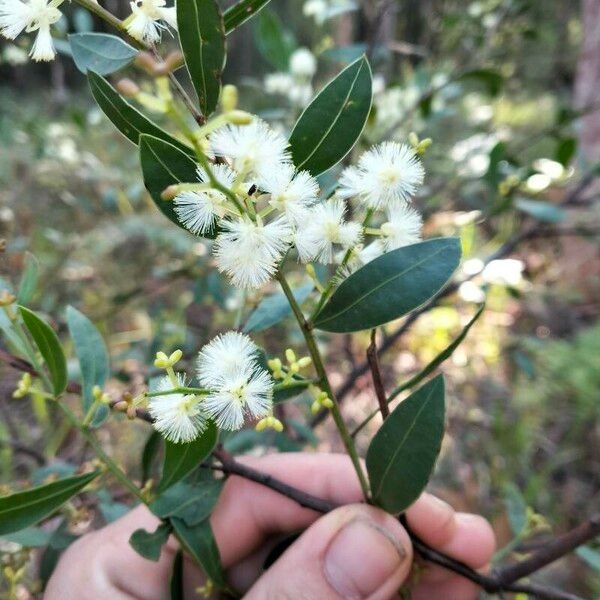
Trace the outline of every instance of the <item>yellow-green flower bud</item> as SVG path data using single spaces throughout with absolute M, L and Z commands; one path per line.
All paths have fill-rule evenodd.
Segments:
M 238 100 L 238 92 L 236 86 L 229 84 L 223 87 L 221 95 L 221 101 L 222 111 L 227 112 L 233 111 L 236 109 Z
M 291 348 L 287 348 L 285 352 L 285 357 L 289 364 L 292 364 L 296 362 L 296 356 L 294 352 Z
M 254 116 L 247 112 L 239 110 L 233 110 L 226 113 L 225 115 L 228 121 L 233 124 L 240 125 L 246 125 L 250 123 L 254 120 Z

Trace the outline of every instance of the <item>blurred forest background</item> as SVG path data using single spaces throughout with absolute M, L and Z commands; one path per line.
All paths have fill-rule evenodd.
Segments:
M 465 259 L 450 292 L 412 320 L 387 325 L 382 359 L 389 389 L 406 380 L 450 344 L 487 296 L 486 308 L 462 344 L 444 364 L 449 396 L 449 429 L 432 488 L 459 508 L 480 512 L 492 520 L 502 546 L 516 535 L 521 548 L 545 542 L 544 537 L 577 524 L 600 500 L 600 373 L 599 270 L 600 54 L 600 0 L 476 0 L 273 0 L 261 14 L 231 35 L 225 82 L 239 85 L 242 106 L 288 129 L 308 99 L 340 68 L 364 52 L 371 56 L 375 77 L 375 104 L 362 140 L 354 152 L 383 139 L 407 140 L 410 131 L 434 141 L 424 158 L 427 182 L 416 203 L 426 216 L 425 235 L 461 235 Z M 53 317 L 59 334 L 65 334 L 64 307 L 72 303 L 99 325 L 110 347 L 114 377 L 109 388 L 116 392 L 142 385 L 157 349 L 183 348 L 188 357 L 215 333 L 232 325 L 238 313 L 245 320 L 255 303 L 253 296 L 242 299 L 212 267 L 205 243 L 165 221 L 145 194 L 136 153 L 94 105 L 85 80 L 72 64 L 67 45 L 57 41 L 61 55 L 49 65 L 28 63 L 24 47 L 0 41 L 0 237 L 8 241 L 0 260 L 1 287 L 15 290 L 24 271 L 38 272 L 36 288 L 28 291 L 31 307 Z M 31 403 L 11 398 L 20 374 L 0 364 L 0 485 L 68 470 L 85 455 L 68 428 L 39 398 Z M 368 336 L 321 339 L 343 395 L 343 413 L 357 425 L 376 405 L 370 378 L 364 365 Z M 285 434 L 267 434 L 279 450 L 315 446 L 326 451 L 342 449 L 331 422 L 314 423 L 319 439 L 307 425 L 309 400 L 302 398 L 282 408 L 291 426 Z M 591 597 L 600 595 L 600 548 L 591 545 L 543 572 L 548 582 Z M 132 471 L 149 431 L 141 424 L 117 422 L 102 430 L 105 445 Z M 58 34 L 107 29 L 74 3 L 65 5 Z M 285 322 L 262 343 L 273 354 L 302 343 L 293 322 Z M 231 449 L 258 452 L 265 439 L 249 429 L 227 440 Z M 298 48 L 307 48 L 317 57 L 318 69 L 314 76 L 289 62 Z M 130 12 L 126 0 L 107 0 L 101 4 L 122 18 Z

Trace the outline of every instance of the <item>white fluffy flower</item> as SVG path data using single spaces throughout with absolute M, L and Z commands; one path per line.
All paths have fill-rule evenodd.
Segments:
M 289 89 L 295 83 L 291 75 L 287 73 L 276 72 L 276 73 L 267 74 L 264 81 L 265 91 L 270 94 L 277 94 L 285 96 L 289 93 Z
M 301 262 L 310 262 L 314 260 L 327 264 L 332 262 L 334 255 L 334 244 L 338 244 L 344 249 L 349 249 L 359 243 L 362 233 L 362 229 L 359 223 L 344 221 L 345 203 L 339 199 L 325 202 L 314 206 L 306 215 L 302 222 L 298 224 L 298 229 L 295 236 L 295 242 Z
M 50 27 L 58 21 L 62 15 L 58 8 L 64 0 L 31 0 L 27 3 L 16 0 L 0 0 L 0 31 L 7 39 L 14 39 L 25 30 L 29 33 L 37 31 L 30 55 L 34 61 L 49 61 L 55 57 L 55 51 L 50 31 Z
M 318 25 L 322 25 L 326 19 L 328 8 L 328 3 L 324 0 L 309 0 L 303 4 L 303 14 L 308 17 L 313 17 Z
M 177 28 L 176 15 L 176 9 L 174 6 L 170 7 L 166 7 L 166 0 L 136 0 L 130 3 L 132 13 L 125 22 L 127 32 L 134 38 L 140 41 L 150 44 L 154 44 L 160 41 L 162 30 L 169 26 L 175 29 Z
M 214 251 L 218 268 L 230 277 L 234 286 L 245 288 L 256 288 L 267 282 L 277 270 L 279 262 L 291 242 L 292 234 L 291 226 L 285 217 L 281 217 L 267 224 L 253 222 L 247 218 L 228 221 L 224 220 L 221 224 L 224 231 L 217 237 Z
M 199 381 L 211 391 L 205 402 L 205 407 L 208 413 L 222 429 L 235 430 L 242 427 L 246 413 L 257 420 L 271 413 L 272 406 L 273 383 L 269 373 L 258 365 L 257 346 L 246 335 L 236 332 L 229 332 L 216 338 L 206 345 L 199 354 L 197 374 Z
M 174 198 L 174 210 L 181 223 L 191 232 L 196 235 L 204 234 L 213 226 L 218 218 L 222 218 L 226 211 L 227 198 L 220 190 L 212 189 L 202 191 L 183 191 Z M 227 165 L 217 164 L 212 167 L 212 172 L 219 183 L 228 188 L 232 188 L 235 178 L 235 174 Z M 200 166 L 197 171 L 198 177 L 201 182 L 208 182 L 208 175 Z
M 289 60 L 289 69 L 293 76 L 300 78 L 310 78 L 315 74 L 317 67 L 317 62 L 313 53 L 306 48 L 299 48 L 293 52 Z
M 206 426 L 206 416 L 204 410 L 204 400 L 198 396 L 179 393 L 167 394 L 150 397 L 149 411 L 154 421 L 152 426 L 169 440 L 175 443 L 185 443 L 196 439 L 204 430 Z M 173 384 L 168 377 L 164 377 L 158 384 L 156 392 L 166 392 L 174 388 Z M 178 386 L 184 386 L 185 382 L 183 376 L 178 376 Z
M 397 249 L 401 247 L 419 242 L 422 238 L 421 233 L 423 222 L 421 216 L 418 211 L 406 205 L 398 205 L 390 210 L 388 214 L 388 221 L 381 226 L 382 238 L 382 242 L 386 251 Z
M 362 199 L 372 208 L 388 208 L 408 200 L 422 182 L 424 177 L 424 170 L 420 160 L 411 147 L 393 142 L 385 142 L 372 148 L 361 156 L 358 165 L 346 168 L 340 179 L 340 187 L 337 192 L 341 197 L 358 197 Z
M 316 202 L 319 191 L 318 182 L 306 171 L 296 172 L 293 165 L 283 163 L 274 168 L 267 174 L 260 178 L 258 182 L 259 188 L 270 195 L 270 205 L 284 213 L 291 223 L 296 224 L 304 215 L 307 209 Z
M 288 149 L 288 142 L 283 136 L 272 129 L 263 120 L 254 120 L 251 124 L 241 126 L 231 125 L 220 128 L 210 136 L 211 149 L 214 155 L 230 159 L 233 167 L 238 173 L 259 175 L 264 174 L 268 175 L 270 169 L 282 162 L 290 162 L 290 155 Z

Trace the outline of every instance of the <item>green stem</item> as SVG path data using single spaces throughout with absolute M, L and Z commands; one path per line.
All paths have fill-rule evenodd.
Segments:
M 341 414 L 340 408 L 334 394 L 327 375 L 320 352 L 310 325 L 302 312 L 284 275 L 280 270 L 276 276 L 290 305 L 303 334 L 305 340 L 319 379 L 319 386 L 326 392 L 333 403 L 331 410 L 334 421 L 339 432 L 347 452 L 350 457 L 358 477 L 365 500 L 368 500 L 370 496 L 369 487 L 354 443 Z

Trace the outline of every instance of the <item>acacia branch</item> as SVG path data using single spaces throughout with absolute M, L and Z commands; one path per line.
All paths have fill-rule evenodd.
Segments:
M 453 572 L 471 581 L 489 593 L 513 592 L 524 593 L 543 600 L 582 600 L 579 596 L 560 590 L 533 583 L 520 583 L 516 581 L 538 570 L 555 560 L 567 554 L 580 545 L 594 538 L 600 531 L 600 513 L 582 525 L 547 544 L 528 558 L 490 574 L 482 574 L 463 563 L 436 550 L 421 540 L 409 526 L 405 514 L 398 518 L 407 531 L 415 550 L 423 559 Z M 301 506 L 322 513 L 329 513 L 341 505 L 320 498 L 296 488 L 270 475 L 240 463 L 223 450 L 219 449 L 212 454 L 221 462 L 219 466 L 203 466 L 219 470 L 228 475 L 236 475 L 264 486 L 275 491 L 296 502 Z

